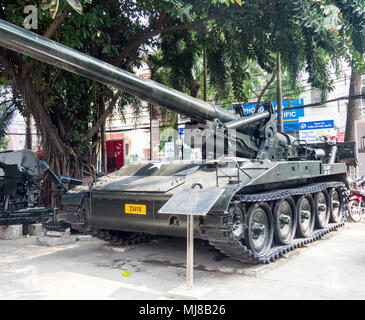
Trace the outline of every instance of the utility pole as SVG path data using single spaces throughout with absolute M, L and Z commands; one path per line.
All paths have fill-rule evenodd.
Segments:
M 152 105 L 150 104 L 148 104 L 149 112 L 150 135 L 150 153 L 149 158 L 150 162 L 152 159 L 153 147 L 153 143 L 152 126 Z
M 206 52 L 206 48 L 204 45 L 203 58 L 203 64 L 204 72 L 203 70 L 204 84 L 204 100 L 206 103 L 207 99 L 207 69 Z
M 278 52 L 277 55 L 277 116 L 278 128 L 278 132 L 283 132 L 283 118 L 282 99 L 282 92 L 281 73 L 281 69 L 280 52 Z
M 100 128 L 100 134 L 101 152 L 101 171 L 103 172 L 107 172 L 106 164 L 106 160 L 105 139 L 105 121 Z
M 361 119 L 361 115 L 360 104 L 361 100 L 357 98 L 350 98 L 356 95 L 360 95 L 361 93 L 362 79 L 362 75 L 353 68 L 351 70 L 351 76 L 349 92 L 349 100 L 347 110 L 346 128 L 345 133 L 345 141 L 355 141 L 355 121 Z

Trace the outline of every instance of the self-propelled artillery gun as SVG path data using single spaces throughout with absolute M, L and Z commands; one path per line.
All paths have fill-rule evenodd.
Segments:
M 115 172 L 102 177 L 89 187 L 79 186 L 63 195 L 63 203 L 85 208 L 85 217 L 94 235 L 114 243 L 138 243 L 153 235 L 186 236 L 186 219 L 183 213 L 198 215 L 194 227 L 195 238 L 206 239 L 215 247 L 232 258 L 251 263 L 266 263 L 278 258 L 287 251 L 314 240 L 344 224 L 345 197 L 344 193 L 347 183 L 347 163 L 355 160 L 355 142 L 324 141 L 313 146 L 288 134 L 278 132 L 271 103 L 264 104 L 264 111 L 248 116 L 240 116 L 222 108 L 196 99 L 151 80 L 141 78 L 111 65 L 1 20 L 0 21 L 0 46 L 12 50 L 134 95 L 141 99 L 191 118 L 185 129 L 185 143 L 202 149 L 202 160 L 198 162 L 184 160 L 167 162 L 152 161 L 126 165 Z

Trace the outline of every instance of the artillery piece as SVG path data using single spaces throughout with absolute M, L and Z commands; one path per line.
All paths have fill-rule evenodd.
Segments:
M 247 117 L 241 117 L 225 109 L 196 99 L 151 80 L 140 78 L 116 67 L 21 28 L 0 20 L 0 45 L 4 47 L 134 95 L 141 99 L 189 117 L 192 122 L 186 126 L 193 134 L 185 136 L 185 141 L 193 147 L 199 146 L 210 151 L 203 153 L 203 161 L 144 162 L 128 165 L 99 179 L 90 187 L 79 186 L 63 195 L 62 202 L 69 205 L 85 206 L 87 221 L 96 236 L 113 243 L 135 243 L 146 240 L 152 235 L 186 236 L 186 220 L 180 213 L 199 214 L 194 226 L 195 237 L 206 240 L 219 250 L 237 260 L 252 263 L 266 263 L 280 257 L 287 251 L 314 240 L 344 224 L 345 197 L 344 192 L 347 185 L 347 167 L 345 161 L 355 161 L 355 142 L 325 142 L 312 146 L 287 134 L 277 132 L 273 108 L 270 103 L 264 105 L 264 111 Z M 210 128 L 209 134 L 204 134 L 205 128 Z
M 23 150 L 19 151 L 8 151 L 0 153 L 0 225 L 27 224 L 42 222 L 48 219 L 48 209 L 39 205 L 39 198 L 41 187 L 41 178 L 36 155 L 30 150 Z

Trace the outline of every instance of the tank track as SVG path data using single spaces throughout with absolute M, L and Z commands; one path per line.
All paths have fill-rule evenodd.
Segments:
M 268 263 L 272 262 L 281 257 L 287 252 L 303 246 L 308 243 L 315 241 L 321 238 L 326 234 L 344 225 L 345 221 L 343 216 L 343 221 L 336 223 L 329 223 L 326 228 L 314 230 L 311 236 L 307 238 L 296 238 L 288 245 L 273 246 L 265 256 L 261 257 L 245 246 L 240 239 L 234 236 L 233 231 L 233 213 L 231 209 L 226 212 L 208 214 L 200 225 L 201 230 L 210 244 L 223 253 L 232 258 L 241 262 L 253 264 Z M 338 188 L 342 195 L 342 199 L 346 199 L 345 194 L 345 185 L 341 182 L 327 182 L 314 184 L 299 188 L 295 188 L 248 195 L 236 194 L 231 201 L 230 207 L 239 205 L 250 204 L 257 202 L 262 202 L 278 200 L 287 196 L 298 196 L 310 194 L 330 188 Z
M 133 235 L 127 235 L 123 236 L 122 232 L 116 232 L 112 230 L 91 228 L 91 234 L 92 236 L 101 240 L 108 242 L 113 245 L 118 246 L 128 246 L 135 245 L 148 242 L 149 241 L 161 238 L 163 236 L 140 233 L 133 233 Z

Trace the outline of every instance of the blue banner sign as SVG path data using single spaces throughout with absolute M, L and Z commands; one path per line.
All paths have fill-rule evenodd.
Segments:
M 327 129 L 334 128 L 334 120 L 325 120 L 321 121 L 317 121 L 305 122 L 301 122 L 299 125 L 299 129 L 302 130 L 310 130 L 323 129 Z
M 304 117 L 304 109 L 300 108 L 292 110 L 285 110 L 285 108 L 297 107 L 304 105 L 304 99 L 292 99 L 290 100 L 283 100 L 282 105 L 283 103 L 283 123 L 285 132 L 296 131 L 300 131 L 299 124 L 299 117 Z M 256 103 L 250 103 L 248 104 L 236 104 L 233 106 L 242 106 L 244 115 L 250 115 L 254 113 L 256 107 Z M 272 102 L 275 111 L 276 113 L 277 107 L 277 101 Z M 258 112 L 264 111 L 262 106 L 261 106 Z M 277 113 L 276 116 L 277 119 Z

